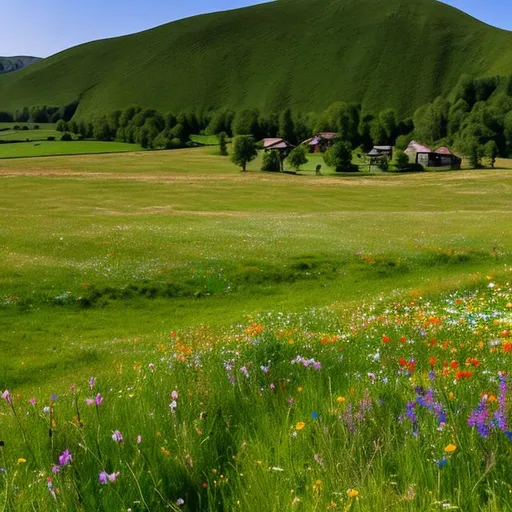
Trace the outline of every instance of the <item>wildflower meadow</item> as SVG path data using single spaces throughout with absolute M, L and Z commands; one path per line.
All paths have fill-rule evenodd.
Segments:
M 413 295 L 401 300 L 365 302 L 344 315 L 331 307 L 311 309 L 298 313 L 263 313 L 226 329 L 198 328 L 172 332 L 132 367 L 120 366 L 112 376 L 70 382 L 66 393 L 30 396 L 15 389 L 3 390 L 0 411 L 0 511 L 126 510 L 135 511 L 169 510 L 340 511 L 463 510 L 512 511 L 510 464 L 512 453 L 512 293 L 511 283 L 490 281 L 476 288 L 431 298 Z

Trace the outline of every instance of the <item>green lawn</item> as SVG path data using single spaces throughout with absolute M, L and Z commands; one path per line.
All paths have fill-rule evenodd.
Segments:
M 139 145 L 117 142 L 81 141 L 62 142 L 57 139 L 56 141 L 47 141 L 6 144 L 0 144 L 0 159 L 48 156 L 71 155 L 76 155 L 100 153 L 117 153 L 138 151 L 142 149 Z M 55 132 L 57 138 L 63 135 L 58 132 Z M 20 133 L 31 133 L 35 134 L 37 132 L 17 132 Z M 11 136 L 16 140 L 17 134 Z M 11 137 L 9 135 L 4 138 Z M 0 134 L 0 138 L 3 138 Z
M 173 329 L 203 324 L 228 325 L 250 312 L 270 310 L 293 310 L 339 302 L 344 305 L 381 294 L 394 295 L 412 289 L 433 292 L 471 284 L 490 273 L 506 273 L 512 247 L 509 225 L 511 198 L 510 171 L 482 171 L 370 176 L 297 176 L 257 172 L 258 162 L 251 163 L 248 174 L 241 173 L 227 158 L 212 155 L 209 148 L 201 149 L 0 161 L 0 176 L 3 194 L 0 222 L 0 290 L 3 330 L 0 347 L 10 357 L 0 360 L 0 385 L 55 386 L 70 374 L 106 371 L 114 358 L 134 360 L 137 341 L 155 342 Z M 110 351 L 114 339 L 120 351 L 116 356 Z M 47 370 L 61 366 L 58 375 Z

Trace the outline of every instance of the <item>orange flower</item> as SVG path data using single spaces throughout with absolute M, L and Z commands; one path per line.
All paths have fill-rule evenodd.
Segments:
M 451 443 L 444 448 L 444 451 L 447 453 L 454 453 L 456 451 L 457 447 L 457 446 Z
M 337 403 L 341 404 L 341 403 L 345 402 L 345 398 L 342 396 L 338 396 L 336 400 L 337 402 Z
M 391 341 L 389 337 L 387 335 L 383 335 L 382 338 L 382 342 L 386 344 L 390 342 Z
M 350 498 L 357 498 L 359 495 L 359 491 L 355 489 L 348 489 L 347 492 L 347 496 Z
M 296 424 L 296 430 L 299 431 L 304 429 L 306 425 L 305 422 L 304 422 L 301 421 Z
M 507 353 L 512 353 L 512 342 L 504 342 L 502 346 L 503 347 L 503 351 Z
M 436 363 L 436 358 L 434 357 L 430 357 L 429 361 L 431 366 L 434 366 Z
M 450 363 L 451 368 L 454 369 L 458 368 L 459 365 L 457 361 L 456 362 L 455 360 Z

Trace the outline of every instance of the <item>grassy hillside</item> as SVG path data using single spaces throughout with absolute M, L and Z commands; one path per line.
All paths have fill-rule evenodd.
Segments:
M 14 57 L 0 57 L 0 74 L 8 73 L 19 70 L 32 64 L 40 60 L 40 59 L 36 57 L 20 56 Z
M 161 110 L 257 107 L 266 111 L 279 111 L 288 106 L 306 111 L 323 109 L 335 100 L 360 101 L 366 111 L 394 107 L 403 115 L 410 114 L 418 106 L 451 89 L 463 73 L 473 75 L 508 74 L 512 68 L 512 33 L 495 29 L 435 0 L 364 0 L 279 0 L 271 3 L 238 10 L 195 17 L 172 23 L 138 34 L 86 44 L 63 52 L 12 75 L 0 77 L 0 109 L 12 110 L 27 105 L 46 104 L 63 105 L 80 98 L 79 114 L 88 116 L 136 103 Z

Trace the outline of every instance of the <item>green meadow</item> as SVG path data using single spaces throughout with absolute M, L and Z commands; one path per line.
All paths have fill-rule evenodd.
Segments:
M 60 140 L 52 141 L 42 140 L 38 141 L 33 134 L 34 138 L 29 142 L 6 144 L 0 144 L 0 159 L 20 158 L 50 156 L 69 155 L 76 155 L 102 153 L 110 153 L 133 152 L 141 149 L 139 145 L 120 142 L 80 141 L 73 141 L 61 142 Z M 58 132 L 54 132 L 61 138 L 62 134 Z M 12 136 L 17 140 L 18 134 Z
M 314 177 L 313 162 L 301 175 L 262 173 L 256 160 L 245 174 L 210 147 L 184 150 L 0 160 L 0 352 L 0 389 L 9 391 L 0 404 L 0 501 L 5 510 L 438 510 L 511 510 L 508 476 L 510 399 L 506 374 L 512 352 L 510 279 L 512 188 L 507 160 L 494 170 L 340 176 L 330 172 Z M 467 423 L 477 406 L 481 414 L 473 426 Z
M 506 273 L 511 249 L 509 218 L 511 197 L 508 170 L 409 175 L 355 176 L 297 176 L 256 172 L 257 161 L 244 176 L 227 158 L 212 155 L 209 149 L 1 161 L 0 166 L 3 193 L 0 240 L 2 250 L 0 291 L 4 329 L 1 349 L 12 354 L 0 362 L 0 379 L 5 387 L 15 382 L 31 388 L 67 382 L 69 375 L 109 369 L 112 359 L 112 339 L 124 355 L 137 338 L 152 342 L 174 329 L 203 324 L 228 325 L 250 313 L 268 310 L 293 310 L 339 302 L 343 303 L 414 289 L 427 290 L 448 289 L 472 283 L 494 272 Z M 62 370 L 50 376 L 45 369 L 62 365 Z

